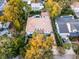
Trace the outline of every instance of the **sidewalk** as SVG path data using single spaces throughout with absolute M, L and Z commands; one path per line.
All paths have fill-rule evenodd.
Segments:
M 72 48 L 68 50 L 65 50 L 65 54 L 64 55 L 60 55 L 58 52 L 57 47 L 53 47 L 52 52 L 53 50 L 53 56 L 54 54 L 53 58 L 56 59 L 76 59 L 76 55 L 73 50 Z

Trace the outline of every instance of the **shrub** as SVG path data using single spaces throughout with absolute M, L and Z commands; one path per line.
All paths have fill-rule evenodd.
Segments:
M 79 54 L 79 44 L 76 43 L 72 43 L 72 46 L 74 51 L 78 56 Z
M 64 43 L 63 46 L 65 49 L 70 49 L 71 45 L 70 43 Z

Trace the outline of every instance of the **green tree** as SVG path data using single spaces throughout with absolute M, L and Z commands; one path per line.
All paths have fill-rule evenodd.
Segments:
M 17 57 L 15 56 L 20 55 L 20 51 L 21 53 L 24 49 L 25 43 L 25 36 L 21 35 L 22 36 L 19 36 L 15 38 L 9 38 L 5 36 L 1 37 L 0 38 L 0 59 L 8 59 L 13 57 Z
M 66 6 L 66 8 L 63 8 L 60 15 L 74 15 L 75 17 L 75 12 L 72 10 L 70 6 Z
M 10 38 L 6 37 L 0 37 L 0 59 L 8 59 L 9 56 L 10 58 L 13 54 L 14 53 L 10 47 L 11 47 L 11 42 Z
M 30 6 L 25 2 L 24 5 L 23 9 L 24 13 L 23 12 L 24 18 L 25 16 L 24 20 L 28 20 L 27 19 L 29 15 L 32 10 Z M 25 14 L 26 15 L 24 15 L 24 14 Z

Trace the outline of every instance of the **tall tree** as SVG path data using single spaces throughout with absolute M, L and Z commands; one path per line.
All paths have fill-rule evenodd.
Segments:
M 0 37 L 0 59 L 13 59 L 11 58 L 15 57 L 21 53 L 19 52 L 22 52 L 25 45 L 25 38 L 24 37 L 26 36 L 23 35 L 21 35 L 15 38 L 9 38 L 5 36 Z
M 26 17 L 28 16 L 24 14 L 26 13 L 27 15 L 29 13 L 30 9 L 30 7 L 26 4 L 28 3 L 25 3 L 21 0 L 9 0 L 5 6 L 4 9 L 3 13 L 4 15 L 5 20 L 10 21 L 12 21 L 14 25 L 16 28 L 17 30 L 17 27 L 19 31 L 21 28 L 22 27 L 24 26 L 21 26 L 22 23 L 25 18 Z M 25 7 L 25 10 L 23 10 L 23 7 Z M 26 11 L 27 12 L 25 12 L 25 11 Z
M 59 15 L 59 14 L 61 11 L 61 9 L 58 3 L 52 0 L 47 0 L 45 3 L 45 8 L 50 12 L 50 16 L 54 17 Z
M 23 12 L 23 7 L 24 5 L 22 1 L 20 0 L 12 0 L 8 1 L 9 2 L 5 5 L 4 9 L 4 12 L 3 13 L 7 20 L 12 21 L 18 19 L 23 19 L 21 17 L 23 16 L 21 16 Z
M 25 59 L 50 59 L 51 55 L 52 55 L 52 51 L 51 51 L 53 43 L 53 37 L 51 36 L 46 36 L 43 34 L 38 33 L 34 33 L 32 36 L 32 37 L 28 43 L 26 50 L 25 57 Z

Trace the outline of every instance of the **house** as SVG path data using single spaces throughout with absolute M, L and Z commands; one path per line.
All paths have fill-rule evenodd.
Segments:
M 52 36 L 54 41 L 54 44 L 56 44 L 55 37 L 53 33 L 53 31 L 50 18 L 49 13 L 45 11 L 43 11 L 43 13 L 42 11 L 40 15 L 35 15 L 31 17 L 28 18 L 26 28 L 26 36 L 31 37 L 29 38 L 33 37 L 31 36 L 35 31 L 39 31 L 37 32 L 42 33 L 48 36 Z
M 32 10 L 34 11 L 38 11 L 44 8 L 43 4 L 41 3 L 31 3 Z
M 72 16 L 62 16 L 58 18 L 57 17 L 56 23 L 55 21 L 56 27 L 58 32 L 62 38 L 67 38 L 69 36 L 79 36 L 79 20 L 78 19 L 74 19 L 74 17 Z
M 2 11 L 4 6 L 6 2 L 6 0 L 0 0 L 0 11 Z
M 26 31 L 27 35 L 33 34 L 34 31 L 37 30 L 44 32 L 45 34 L 49 34 L 53 32 L 52 28 L 51 23 L 50 17 L 48 12 L 42 12 L 41 15 L 35 15 L 31 17 L 28 18 L 26 27 Z
M 12 34 L 9 32 L 9 27 L 11 24 L 11 22 L 8 22 L 4 23 L 0 22 L 0 36 L 2 36 L 6 34 L 8 37 L 11 37 Z
M 27 2 L 27 4 L 35 3 L 32 1 L 34 0 L 24 0 L 22 1 Z M 44 0 L 38 0 L 38 2 L 43 3 L 44 3 Z
M 79 2 L 73 2 L 71 5 L 72 10 L 73 10 L 78 18 L 79 18 Z
M 27 2 L 27 5 L 28 3 L 31 7 L 33 11 L 38 11 L 44 8 L 43 3 L 44 3 L 43 0 L 38 0 L 38 2 L 34 2 L 31 0 L 24 0 L 22 1 Z

